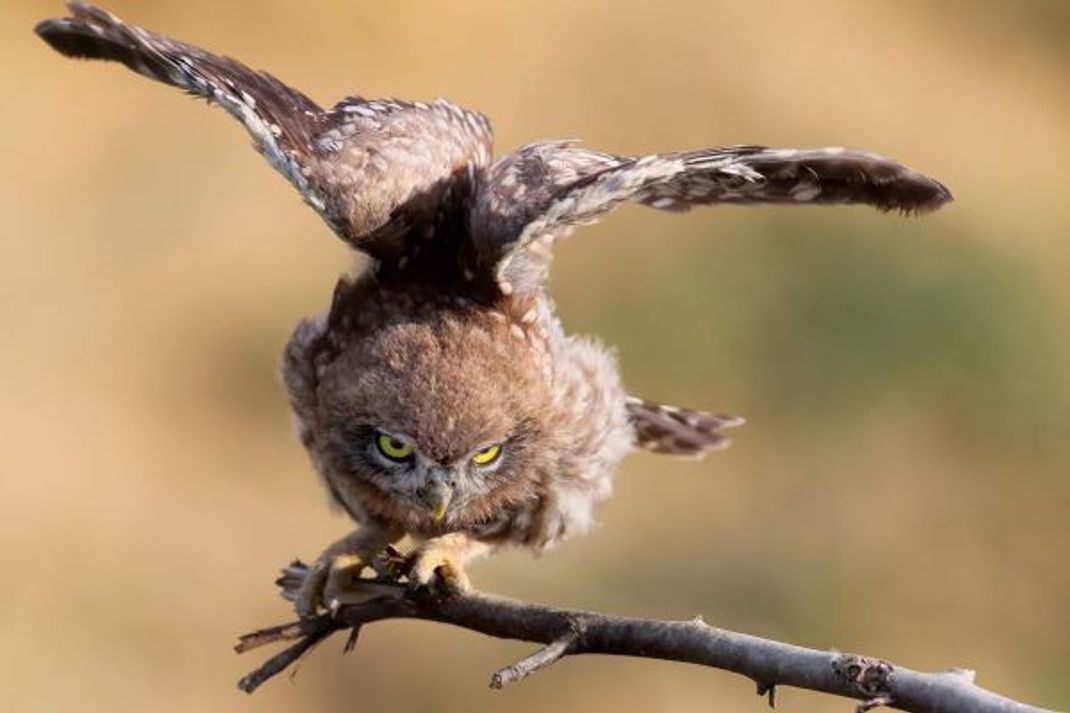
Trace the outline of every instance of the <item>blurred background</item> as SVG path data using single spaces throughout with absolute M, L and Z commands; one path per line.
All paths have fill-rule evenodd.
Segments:
M 982 685 L 1035 704 L 1070 708 L 1070 199 L 1070 4 L 1057 0 L 990 1 L 642 2 L 229 2 L 116 0 L 107 6 L 127 19 L 266 68 L 326 104 L 349 93 L 423 99 L 442 95 L 486 113 L 496 125 L 499 152 L 536 138 L 581 137 L 592 147 L 626 153 L 749 142 L 788 146 L 850 145 L 894 156 L 948 183 L 958 202 L 925 219 L 905 219 L 860 209 L 726 208 L 674 216 L 628 207 L 559 246 L 553 286 L 566 327 L 617 344 L 628 384 L 646 397 L 747 416 L 732 448 L 698 463 L 638 454 L 627 461 L 596 531 L 541 558 L 510 551 L 472 569 L 480 588 L 551 603 L 650 617 L 703 617 L 717 625 L 814 647 L 864 652 L 919 669 L 976 668 Z M 1 591 L 0 698 L 6 711 L 321 711 L 763 710 L 750 681 L 726 673 L 667 663 L 589 657 L 567 661 L 500 693 L 485 689 L 491 671 L 530 652 L 530 647 L 423 623 L 389 622 L 368 628 L 349 657 L 334 639 L 313 653 L 292 683 L 284 675 L 247 698 L 234 683 L 264 655 L 235 656 L 235 635 L 291 617 L 270 582 L 291 556 L 312 557 L 348 525 L 330 512 L 292 428 L 275 367 L 293 323 L 322 308 L 353 256 L 251 149 L 243 130 L 221 113 L 114 66 L 77 64 L 53 53 L 30 32 L 35 21 L 62 12 L 59 2 L 7 0 L 0 9 L 0 153 L 6 163 L 0 194 L 0 549 L 7 575 Z M 782 711 L 843 711 L 848 702 L 784 689 Z

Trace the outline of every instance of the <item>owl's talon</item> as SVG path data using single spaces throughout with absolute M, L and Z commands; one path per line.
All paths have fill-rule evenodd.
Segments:
M 322 594 L 328 572 L 328 563 L 321 560 L 315 563 L 309 568 L 294 597 L 294 607 L 299 617 L 304 618 L 315 616 L 322 600 Z
M 298 591 L 294 601 L 295 610 L 301 618 L 316 616 L 322 608 L 333 616 L 343 604 L 359 599 L 359 575 L 367 565 L 363 558 L 353 554 L 341 554 L 341 555 L 321 557 L 308 572 Z
M 452 563 L 447 562 L 435 569 L 435 577 L 434 581 L 441 593 L 450 596 L 457 596 L 467 593 L 471 588 L 470 582 L 464 571 Z
M 407 575 L 410 565 L 410 559 L 392 546 L 388 546 L 380 554 L 373 559 L 371 566 L 379 578 L 395 582 Z
M 470 581 L 462 566 L 447 555 L 432 548 L 418 553 L 409 574 L 410 589 L 419 594 L 426 593 L 442 596 L 457 596 L 467 593 L 471 588 Z

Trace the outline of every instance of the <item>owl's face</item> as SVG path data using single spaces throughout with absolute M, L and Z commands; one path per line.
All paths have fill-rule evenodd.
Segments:
M 392 501 L 391 505 L 406 512 L 407 518 L 425 521 L 425 527 L 439 526 L 450 516 L 454 521 L 472 501 L 479 501 L 495 489 L 515 482 L 525 466 L 524 444 L 530 437 L 521 424 L 501 435 L 500 440 L 471 447 L 459 446 L 451 456 L 439 458 L 429 454 L 428 439 L 365 422 L 342 429 L 343 441 L 337 444 L 346 457 L 346 476 L 367 482 Z
M 353 508 L 427 534 L 476 525 L 529 498 L 553 448 L 544 427 L 551 394 L 537 353 L 508 333 L 508 327 L 477 312 L 435 312 L 415 321 L 397 320 L 362 330 L 323 373 L 320 384 L 317 435 L 333 487 Z

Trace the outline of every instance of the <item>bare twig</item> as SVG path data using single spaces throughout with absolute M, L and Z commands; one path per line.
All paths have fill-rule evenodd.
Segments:
M 238 686 L 243 691 L 251 693 L 264 682 L 292 665 L 296 664 L 304 655 L 336 629 L 329 626 L 320 626 L 305 635 L 294 644 L 272 657 L 257 669 L 244 677 L 239 681 Z M 280 631 L 279 636 L 281 640 L 288 632 Z M 257 643 L 268 643 L 264 640 Z
M 474 592 L 460 596 L 436 597 L 409 593 L 402 584 L 377 583 L 391 595 L 341 607 L 334 613 L 258 631 L 242 637 L 236 649 L 241 652 L 275 641 L 298 641 L 241 680 L 239 687 L 248 693 L 295 662 L 310 648 L 331 634 L 385 619 L 403 618 L 442 622 L 495 637 L 545 644 L 536 653 L 494 674 L 490 685 L 496 689 L 532 674 L 566 656 L 581 654 L 610 654 L 689 662 L 738 673 L 755 680 L 759 694 L 771 697 L 776 686 L 792 686 L 860 700 L 859 711 L 887 705 L 916 713 L 1044 713 L 1041 709 L 1002 697 L 973 684 L 973 671 L 958 669 L 935 673 L 917 672 L 874 657 L 815 650 L 712 627 L 697 618 L 685 621 L 646 620 L 544 606 Z M 283 585 L 285 597 L 300 580 L 293 564 Z
M 361 628 L 361 624 L 356 624 L 351 629 L 343 649 L 343 653 L 349 653 L 354 649 L 358 641 L 359 635 Z
M 280 625 L 241 636 L 234 648 L 237 653 L 244 653 L 261 646 L 279 641 L 301 639 L 309 633 L 308 628 L 303 621 L 298 621 Z
M 567 654 L 578 638 L 575 633 L 571 632 L 556 639 L 519 662 L 501 669 L 493 674 L 490 686 L 498 689 L 526 677 L 555 662 Z

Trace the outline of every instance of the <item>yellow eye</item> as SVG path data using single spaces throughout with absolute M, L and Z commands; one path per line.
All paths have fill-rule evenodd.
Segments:
M 475 453 L 471 459 L 473 463 L 483 466 L 491 464 L 500 457 L 502 449 L 499 443 L 488 447 Z
M 379 434 L 376 439 L 376 445 L 379 451 L 386 457 L 392 460 L 400 461 L 408 459 L 414 452 L 414 446 L 410 444 L 386 434 Z

